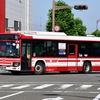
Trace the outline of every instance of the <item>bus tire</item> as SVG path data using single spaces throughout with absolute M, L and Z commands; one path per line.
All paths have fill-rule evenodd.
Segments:
M 87 74 L 91 72 L 91 66 L 90 62 L 85 62 L 83 66 L 83 72 Z
M 45 66 L 42 62 L 38 62 L 35 67 L 35 71 L 34 74 L 36 75 L 40 75 L 44 74 L 44 70 Z

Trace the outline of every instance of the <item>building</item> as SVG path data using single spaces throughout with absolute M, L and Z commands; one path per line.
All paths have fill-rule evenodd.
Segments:
M 4 14 L 2 11 L 2 14 L 0 13 L 2 16 L 1 15 L 0 19 L 3 19 L 4 15 L 5 17 L 5 30 L 7 31 L 12 30 L 16 31 L 25 30 L 25 31 L 29 30 L 33 30 L 33 0 L 0 0 L 0 3 L 3 3 L 4 6 L 1 8 L 5 8 L 0 10 L 0 11 L 3 10 L 4 10 Z M 3 21 L 2 24 L 3 26 Z

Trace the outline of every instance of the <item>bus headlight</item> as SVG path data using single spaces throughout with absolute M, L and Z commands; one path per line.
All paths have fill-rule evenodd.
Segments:
M 17 67 L 21 64 L 18 62 L 13 62 L 13 66 L 16 67 Z

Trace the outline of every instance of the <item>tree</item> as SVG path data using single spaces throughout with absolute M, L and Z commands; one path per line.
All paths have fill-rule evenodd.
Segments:
M 96 36 L 98 35 L 99 38 L 100 36 L 100 30 L 96 30 L 90 34 Z
M 86 32 L 86 28 L 87 27 L 83 26 L 83 24 L 82 20 L 78 18 L 74 18 L 74 14 L 72 13 L 72 9 L 70 8 L 66 8 L 68 9 L 64 9 L 56 10 L 55 13 L 55 25 L 59 25 L 60 27 L 60 32 L 64 32 L 68 35 L 79 35 L 83 36 L 87 34 L 84 33 Z M 48 31 L 52 31 L 52 9 L 50 9 L 48 15 L 48 20 L 46 26 L 46 30 Z M 55 5 L 58 6 L 68 6 L 68 4 L 67 4 L 62 0 L 60 0 L 56 2 Z
M 75 18 L 74 21 L 74 30 L 73 28 L 74 32 L 74 35 L 85 36 L 86 34 L 86 26 L 83 25 L 83 21 L 79 18 Z

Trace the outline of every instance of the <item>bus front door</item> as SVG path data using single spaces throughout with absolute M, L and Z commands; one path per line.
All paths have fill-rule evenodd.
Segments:
M 67 65 L 68 67 L 67 66 L 68 69 L 66 70 L 71 71 L 77 71 L 78 63 L 78 45 L 76 44 L 68 44 L 68 57 L 67 61 L 68 59 L 67 63 L 68 61 Z
M 23 71 L 26 70 L 24 71 L 28 70 L 31 70 L 31 43 L 27 42 L 23 42 L 22 40 L 22 59 L 21 70 Z

